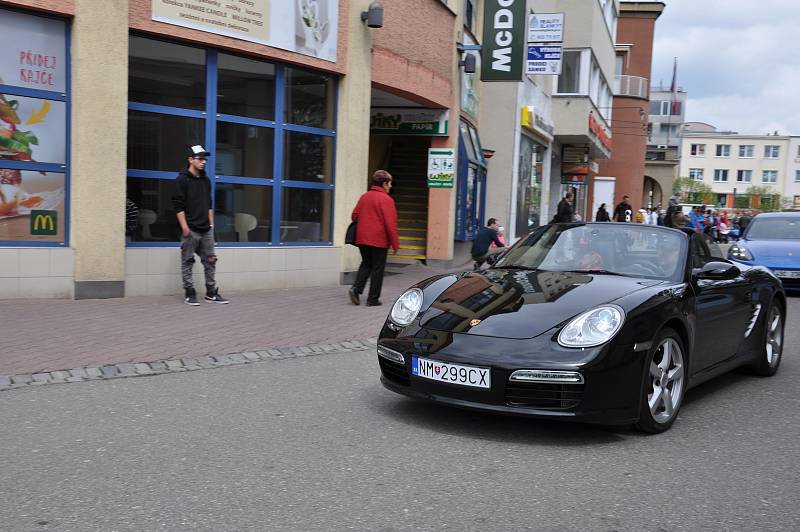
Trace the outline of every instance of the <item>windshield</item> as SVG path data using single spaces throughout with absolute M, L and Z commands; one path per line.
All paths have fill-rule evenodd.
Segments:
M 512 247 L 504 257 L 496 264 L 495 268 L 518 268 L 548 271 L 562 271 L 612 274 L 661 280 L 678 280 L 682 278 L 686 264 L 686 236 L 673 230 L 645 225 L 599 223 L 593 224 L 548 225 L 538 229 Z
M 800 218 L 788 217 L 774 217 L 767 218 L 755 217 L 748 227 L 747 238 L 757 240 L 763 239 L 774 240 L 785 240 L 789 239 L 794 240 L 800 239 Z

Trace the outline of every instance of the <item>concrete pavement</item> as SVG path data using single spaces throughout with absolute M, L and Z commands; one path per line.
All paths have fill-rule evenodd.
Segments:
M 221 286 L 221 293 L 231 300 L 230 305 L 202 304 L 199 308 L 185 305 L 180 297 L 162 296 L 101 300 L 0 300 L 0 376 L 5 376 L 128 363 L 140 363 L 264 350 L 269 348 L 340 343 L 351 339 L 362 340 L 376 337 L 393 301 L 410 285 L 425 278 L 446 271 L 418 265 L 388 265 L 382 293 L 383 307 L 354 306 L 349 301 L 345 286 L 229 293 Z

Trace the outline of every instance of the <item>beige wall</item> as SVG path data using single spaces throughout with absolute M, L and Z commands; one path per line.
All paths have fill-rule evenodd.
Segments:
M 128 22 L 125 16 L 108 17 L 108 13 L 128 13 L 128 0 L 107 0 L 103 9 L 97 9 L 96 0 L 76 0 L 72 34 L 71 58 L 72 62 L 71 173 L 71 245 L 75 250 L 75 281 L 122 281 L 124 277 L 124 220 L 126 187 L 127 105 L 128 47 Z
M 700 136 L 686 136 L 682 138 L 680 169 L 680 177 L 688 177 L 691 168 L 702 168 L 704 172 L 703 182 L 712 187 L 713 192 L 732 193 L 735 186 L 737 193 L 742 193 L 751 186 L 770 187 L 777 193 L 781 193 L 786 179 L 787 157 L 789 146 L 789 137 L 733 135 L 704 135 Z M 764 145 L 780 145 L 780 157 L 776 159 L 764 159 Z M 778 174 L 777 184 L 764 184 L 762 180 L 762 170 L 776 170 Z M 716 144 L 731 144 L 730 157 L 716 157 Z M 739 158 L 739 145 L 754 145 L 753 158 Z M 752 170 L 752 179 L 750 183 L 737 182 L 737 170 Z M 728 169 L 728 182 L 714 182 L 714 169 Z M 691 156 L 691 144 L 705 144 L 705 156 Z
M 335 216 L 333 241 L 335 246 L 342 246 L 341 270 L 346 272 L 356 270 L 360 262 L 360 256 L 356 247 L 344 245 L 344 236 L 350 221 L 350 215 L 361 194 L 366 191 L 369 155 L 368 151 L 371 92 L 371 51 L 374 32 L 382 30 L 368 28 L 361 20 L 359 16 L 351 16 L 340 21 L 342 25 L 348 24 L 349 42 L 346 59 L 349 73 L 339 82 L 338 101 L 337 148 L 336 171 Z M 353 0 L 350 7 L 352 13 L 360 13 L 368 8 L 370 0 Z

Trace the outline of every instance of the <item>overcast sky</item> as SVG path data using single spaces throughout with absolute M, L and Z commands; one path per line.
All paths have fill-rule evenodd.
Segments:
M 752 134 L 763 134 L 777 130 L 781 134 L 800 135 L 800 0 L 665 0 L 666 8 L 656 24 L 652 80 L 654 86 L 661 81 L 669 88 L 672 77 L 673 58 L 678 57 L 677 81 L 688 93 L 686 121 L 708 122 L 720 129 Z

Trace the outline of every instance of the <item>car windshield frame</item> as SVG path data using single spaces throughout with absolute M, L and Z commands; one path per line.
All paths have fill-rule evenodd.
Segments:
M 800 217 L 780 216 L 782 217 L 760 217 L 756 216 L 751 221 L 747 228 L 747 234 L 743 237 L 749 240 L 800 240 Z M 763 236 L 757 233 L 754 237 L 753 232 L 759 230 L 763 227 L 769 226 L 778 227 L 786 227 L 787 222 L 789 226 L 793 226 L 797 232 L 797 236 Z
M 623 223 L 590 223 L 552 224 L 538 228 L 512 246 L 493 267 L 497 269 L 525 269 L 537 271 L 577 272 L 598 275 L 619 275 L 627 277 L 662 281 L 681 282 L 685 278 L 688 259 L 688 237 L 679 230 L 650 225 Z M 667 255 L 667 250 L 677 250 L 677 255 Z

